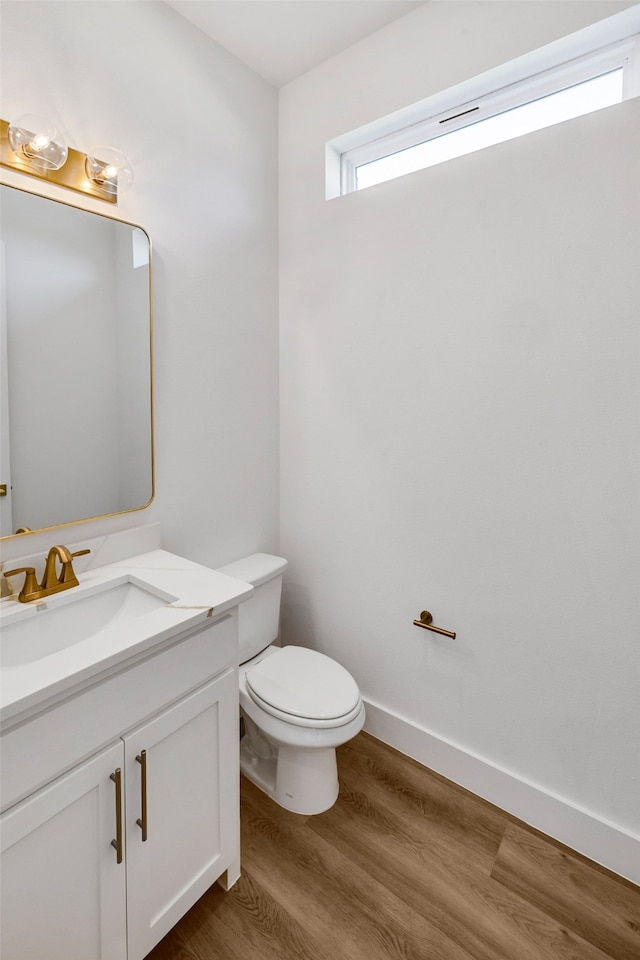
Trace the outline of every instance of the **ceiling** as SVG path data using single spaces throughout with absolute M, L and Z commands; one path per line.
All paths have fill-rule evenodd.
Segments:
M 274 86 L 280 87 L 377 30 L 423 5 L 423 0 L 164 0 L 170 6 Z

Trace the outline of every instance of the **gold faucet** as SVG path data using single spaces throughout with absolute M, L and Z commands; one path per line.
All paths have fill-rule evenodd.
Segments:
M 24 573 L 25 579 L 18 597 L 19 602 L 28 602 L 46 597 L 59 592 L 78 586 L 79 582 L 73 569 L 72 558 L 90 553 L 89 548 L 71 553 L 64 545 L 56 545 L 50 549 L 46 558 L 45 570 L 42 582 L 38 583 L 33 567 L 18 568 L 4 573 L 7 578 Z M 59 575 L 57 567 L 58 560 L 61 565 Z

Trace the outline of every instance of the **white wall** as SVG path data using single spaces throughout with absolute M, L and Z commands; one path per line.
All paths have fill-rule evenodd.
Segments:
M 162 2 L 15 2 L 2 0 L 2 118 L 11 119 L 25 113 L 40 113 L 55 119 L 74 148 L 85 151 L 98 144 L 115 144 L 131 158 L 135 173 L 134 186 L 114 212 L 123 219 L 142 225 L 151 236 L 153 249 L 156 433 L 156 500 L 148 511 L 69 529 L 69 539 L 100 534 L 151 520 L 161 520 L 164 546 L 213 567 L 255 550 L 278 550 L 277 161 L 277 95 L 275 90 Z M 50 545 L 50 534 L 4 542 L 4 559 Z M 106 213 L 108 205 L 47 184 L 44 193 Z M 37 181 L 3 170 L 4 180 L 33 190 Z M 83 398 L 70 389 L 69 403 L 82 404 Z
M 545 829 L 545 797 L 568 813 L 557 834 L 595 856 L 597 824 L 611 825 L 614 853 L 599 858 L 624 873 L 628 831 L 637 831 L 637 651 L 632 516 L 635 463 L 628 417 L 634 411 L 628 359 L 633 356 L 637 199 L 629 152 L 637 135 L 638 102 L 350 197 L 324 202 L 324 141 L 628 6 L 614 3 L 430 3 L 282 90 L 282 553 L 290 558 L 285 613 L 286 636 L 333 653 L 351 668 L 369 699 L 369 715 L 379 733 L 450 775 L 460 757 L 461 781 L 521 814 L 529 801 L 513 785 L 534 785 L 532 819 Z M 154 246 L 157 497 L 149 511 L 70 529 L 71 541 L 159 519 L 166 547 L 213 566 L 255 550 L 278 550 L 276 270 L 276 92 L 163 4 L 153 2 L 2 2 L 2 117 L 38 111 L 56 118 L 77 150 L 109 141 L 126 150 L 135 166 L 136 183 L 117 213 L 149 230 Z M 469 483 L 464 449 L 446 443 L 448 415 L 469 441 L 485 410 L 499 417 L 491 450 L 476 441 Z M 562 385 L 562 365 L 545 366 L 548 348 L 568 360 L 579 351 L 569 398 L 551 393 L 538 419 L 534 357 L 555 392 Z M 544 486 L 539 504 L 521 468 L 509 473 L 507 524 L 491 473 L 495 462 L 511 465 L 511 443 Z M 428 599 L 441 623 L 459 631 L 455 646 L 410 625 Z M 554 242 L 533 277 L 531 267 L 549 241 L 548 223 L 533 219 L 547 186 L 555 191 Z M 580 452 L 570 443 L 559 476 L 544 470 L 551 447 L 559 455 L 569 425 L 580 432 Z M 505 381 L 505 403 L 480 395 L 479 370 Z M 567 527 L 573 535 L 554 560 L 551 518 Z M 523 371 L 530 405 L 510 412 Z M 5 558 L 27 553 L 25 539 L 4 543 Z M 34 535 L 28 550 L 49 547 L 50 536 Z M 580 810 L 586 825 L 583 845 L 575 839 Z M 465 527 L 479 517 L 487 522 L 465 538 Z M 458 338 L 461 360 L 451 348 L 451 329 Z M 564 499 L 552 513 L 554 490 Z M 587 482 L 577 486 L 575 463 Z
M 341 660 L 356 676 L 369 703 L 368 730 L 638 882 L 640 824 L 638 584 L 638 305 L 640 294 L 640 194 L 637 177 L 640 107 L 638 99 L 343 198 L 324 201 L 324 142 L 627 7 L 608 3 L 444 3 L 432 1 L 281 90 L 281 550 L 289 560 L 283 638 L 315 647 Z M 459 637 L 451 642 L 412 625 L 424 607 Z

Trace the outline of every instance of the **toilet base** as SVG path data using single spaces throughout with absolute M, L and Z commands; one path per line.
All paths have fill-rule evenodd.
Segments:
M 272 746 L 273 755 L 268 757 L 262 756 L 254 749 L 249 736 L 245 734 L 240 745 L 240 769 L 246 777 L 284 808 L 292 812 L 305 815 L 319 814 L 331 808 L 337 799 L 339 789 L 335 748 L 299 748 L 287 746 Z

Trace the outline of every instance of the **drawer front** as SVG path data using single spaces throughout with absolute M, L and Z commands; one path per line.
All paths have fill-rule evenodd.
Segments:
M 236 611 L 219 621 L 86 688 L 81 690 L 25 722 L 6 731 L 1 738 L 2 776 L 0 783 L 1 809 L 5 809 L 178 699 L 230 667 L 237 673 L 237 615 Z

